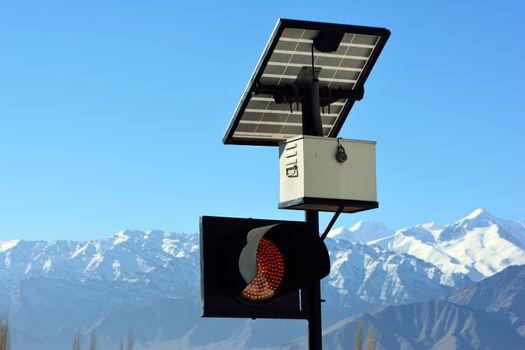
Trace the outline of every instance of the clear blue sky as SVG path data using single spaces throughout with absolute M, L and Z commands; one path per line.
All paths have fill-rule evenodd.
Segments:
M 278 17 L 386 27 L 393 33 L 368 80 L 364 99 L 356 104 L 339 136 L 347 138 L 376 140 L 379 209 L 356 215 L 342 215 L 336 225 L 349 226 L 361 219 L 379 220 L 394 228 L 432 221 L 448 224 L 482 206 L 493 214 L 515 220 L 525 220 L 525 3 L 521 1 L 281 1 L 245 1 L 88 1 L 17 1 L 0 3 L 0 239 L 94 239 L 107 236 L 125 228 L 197 232 L 200 215 L 213 215 L 301 220 L 303 212 L 278 210 L 278 153 L 274 147 L 223 146 L 221 138 Z M 331 216 L 323 214 L 322 228 Z

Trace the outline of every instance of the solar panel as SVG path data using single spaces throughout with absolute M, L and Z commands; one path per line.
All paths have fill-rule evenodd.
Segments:
M 243 94 L 223 139 L 224 144 L 262 145 L 277 146 L 279 142 L 303 134 L 301 100 L 298 90 L 301 80 L 306 75 L 315 76 L 319 81 L 322 131 L 324 136 L 336 137 L 355 101 L 362 98 L 364 90 L 363 86 L 390 34 L 388 29 L 348 25 L 281 19 L 277 24 L 247 87 Z

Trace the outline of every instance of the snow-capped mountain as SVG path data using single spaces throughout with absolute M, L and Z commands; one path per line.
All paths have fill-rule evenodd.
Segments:
M 158 231 L 141 232 L 127 230 L 103 240 L 85 242 L 63 241 L 19 241 L 0 251 L 0 313 L 8 309 L 13 328 L 23 331 L 40 340 L 67 329 L 71 332 L 80 329 L 86 332 L 95 326 L 102 318 L 118 309 L 134 304 L 148 304 L 161 297 L 180 298 L 195 294 L 199 287 L 198 238 L 194 235 L 168 234 Z
M 341 240 L 347 240 L 351 242 L 365 243 L 370 241 L 389 236 L 393 235 L 396 232 L 382 223 L 373 221 L 360 221 L 348 229 L 342 227 L 332 230 L 328 233 L 328 237 Z
M 390 235 L 368 240 L 368 244 L 378 246 L 396 253 L 406 253 L 437 266 L 443 272 L 448 275 L 459 273 L 466 275 L 474 281 L 493 275 L 511 265 L 520 265 L 525 264 L 525 227 L 520 223 L 498 218 L 482 209 L 477 209 L 470 214 L 451 225 L 441 227 L 432 223 L 401 229 Z M 378 236 L 386 230 L 382 229 L 369 236 Z M 334 235 L 338 232 L 334 230 Z
M 44 349 L 69 348 L 76 331 L 87 337 L 95 329 L 99 339 L 100 349 L 115 348 L 121 336 L 133 329 L 138 349 L 189 348 L 259 349 L 278 346 L 304 334 L 305 326 L 301 321 L 279 321 L 204 319 L 199 318 L 200 258 L 198 235 L 167 233 L 160 231 L 137 231 L 125 230 L 105 239 L 85 242 L 67 241 L 30 241 L 18 240 L 0 241 L 0 312 L 9 311 L 13 335 L 13 349 Z M 468 276 L 482 277 L 482 272 L 498 270 L 506 265 L 521 263 L 523 256 L 522 238 L 525 227 L 521 224 L 499 219 L 481 211 L 452 225 L 441 227 L 434 224 L 421 225 L 394 232 L 380 223 L 362 222 L 349 229 L 334 230 L 326 240 L 331 256 L 331 273 L 323 282 L 323 323 L 328 326 L 344 318 L 364 312 L 371 312 L 385 306 L 423 301 L 442 296 L 472 283 Z M 267 337 L 269 329 L 279 336 Z M 474 246 L 476 240 L 484 244 Z
M 412 256 L 404 254 L 396 254 L 378 247 L 357 243 L 352 243 L 345 240 L 328 240 L 327 244 L 331 255 L 331 271 L 323 287 L 324 294 L 330 302 L 325 307 L 332 308 L 328 314 L 338 316 L 327 320 L 329 324 L 347 315 L 360 313 L 376 309 L 386 305 L 401 304 L 416 301 L 431 299 L 472 283 L 470 279 L 461 274 L 445 275 L 435 266 Z
M 110 344 L 112 339 L 118 340 L 119 335 L 126 334 L 129 327 L 142 329 L 136 333 L 136 340 L 155 348 L 166 342 L 180 345 L 183 338 L 193 347 L 203 339 L 208 339 L 218 349 L 230 335 L 242 332 L 244 339 L 239 348 L 276 345 L 301 335 L 301 327 L 295 323 L 296 332 L 287 331 L 270 345 L 261 328 L 275 327 L 264 323 L 248 324 L 243 321 L 199 320 L 199 250 L 197 236 L 153 231 L 144 232 L 126 230 L 102 240 L 86 242 L 62 241 L 41 241 L 37 242 L 15 241 L 3 242 L 0 254 L 0 308 L 10 311 L 12 327 L 17 330 L 14 338 L 17 343 L 27 348 L 42 347 L 47 341 L 50 348 L 60 343 L 66 347 L 77 329 L 87 335 L 96 328 L 100 338 Z M 445 276 L 434 266 L 416 258 L 405 255 L 398 255 L 380 248 L 336 239 L 327 239 L 332 261 L 331 275 L 323 282 L 325 304 L 324 323 L 330 324 L 350 315 L 374 310 L 386 305 L 423 300 L 445 294 L 469 283 L 462 275 Z M 226 339 L 192 338 L 189 334 L 200 334 L 218 326 L 209 326 L 215 322 L 221 323 Z M 152 319 L 146 325 L 140 321 L 145 314 Z M 174 310 L 185 310 L 184 314 L 174 314 Z M 178 329 L 173 329 L 170 324 L 179 324 Z

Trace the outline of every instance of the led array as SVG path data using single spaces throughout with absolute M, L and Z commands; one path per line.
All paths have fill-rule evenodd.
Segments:
M 257 248 L 257 275 L 245 288 L 242 293 L 243 297 L 249 300 L 256 301 L 263 301 L 272 298 L 278 290 L 284 280 L 285 266 L 283 255 L 277 246 L 270 240 L 262 237 Z

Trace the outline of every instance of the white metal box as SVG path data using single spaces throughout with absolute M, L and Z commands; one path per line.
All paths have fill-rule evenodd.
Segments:
M 279 208 L 284 209 L 331 211 L 356 212 L 371 209 L 378 207 L 376 189 L 376 176 L 375 141 L 363 141 L 310 136 L 302 135 L 282 142 L 279 147 L 280 169 L 280 191 Z M 335 158 L 340 145 L 344 148 L 347 158 L 345 162 L 340 162 Z

